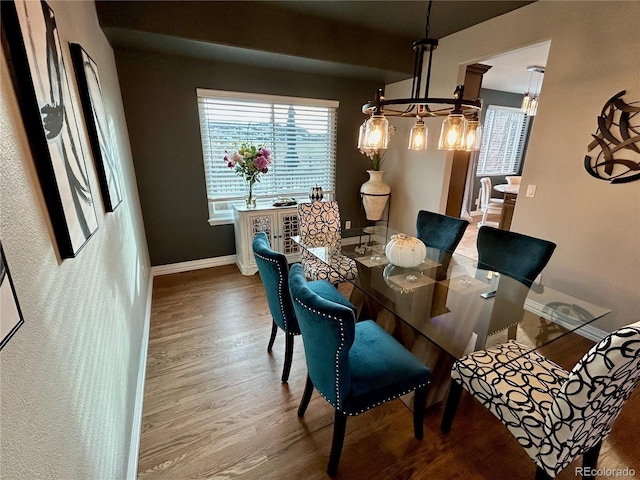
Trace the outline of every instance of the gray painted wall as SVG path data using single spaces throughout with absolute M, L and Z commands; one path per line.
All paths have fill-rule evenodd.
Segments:
M 95 169 L 84 127 L 84 118 L 79 117 L 80 135 L 99 224 L 97 231 L 75 258 L 61 260 L 58 255 L 49 217 L 24 126 L 3 52 L 0 62 L 0 221 L 2 241 L 24 317 L 25 322 L 0 353 L 1 369 L 0 389 L 1 393 L 0 475 L 4 479 L 124 479 L 127 471 L 147 301 L 150 296 L 149 262 L 113 51 L 100 30 L 93 2 L 68 2 L 48 1 L 55 14 L 77 114 L 82 114 L 67 42 L 79 42 L 97 63 L 107 112 L 112 117 L 125 188 L 124 200 L 114 213 L 105 213 Z
M 378 84 L 372 82 L 223 63 L 116 48 L 115 54 L 132 149 L 151 261 L 154 266 L 235 254 L 233 225 L 213 226 L 208 225 L 207 202 L 196 94 L 196 88 L 201 88 L 338 100 L 337 199 L 340 204 L 342 221 L 351 219 L 355 227 L 361 215 L 359 188 L 367 179 L 368 159 L 356 150 L 358 126 L 362 123 L 361 105 L 374 96 Z

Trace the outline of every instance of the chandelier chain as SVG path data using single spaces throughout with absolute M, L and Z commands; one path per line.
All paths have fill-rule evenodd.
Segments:
M 430 26 L 430 16 L 432 4 L 432 0 L 430 0 L 428 4 L 427 12 L 426 15 L 425 34 L 425 38 L 429 38 Z

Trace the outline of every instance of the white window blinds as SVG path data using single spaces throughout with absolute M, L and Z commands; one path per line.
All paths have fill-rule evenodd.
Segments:
M 230 208 L 224 203 L 245 198 L 246 190 L 244 179 L 236 174 L 222 159 L 226 154 L 236 150 L 244 142 L 270 149 L 273 162 L 269 170 L 254 187 L 254 193 L 258 199 L 282 196 L 299 198 L 307 196 L 310 188 L 316 185 L 321 186 L 325 192 L 332 193 L 335 189 L 335 182 L 337 101 L 332 101 L 197 89 L 197 94 L 208 201 L 219 204 L 213 209 L 217 212 Z
M 516 174 L 519 168 L 527 130 L 528 117 L 517 108 L 489 105 L 487 109 L 483 129 L 483 137 L 478 159 L 477 175 L 505 175 Z

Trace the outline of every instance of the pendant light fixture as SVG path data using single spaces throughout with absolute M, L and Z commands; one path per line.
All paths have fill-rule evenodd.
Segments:
M 428 4 L 426 17 L 425 38 L 412 43 L 415 54 L 414 69 L 411 98 L 386 99 L 382 88 L 378 90 L 374 101 L 363 104 L 362 112 L 370 116 L 360 128 L 358 148 L 371 149 L 387 148 L 388 138 L 388 125 L 387 116 L 416 117 L 416 122 L 412 128 L 408 148 L 414 150 L 422 150 L 427 148 L 427 128 L 423 121 L 425 117 L 446 117 L 443 123 L 438 148 L 446 150 L 468 150 L 468 116 L 477 122 L 477 113 L 481 107 L 480 99 L 463 99 L 463 85 L 456 87 L 452 98 L 429 97 L 429 92 L 433 51 L 438 47 L 438 40 L 429 37 L 432 0 Z M 475 133 L 479 127 L 479 122 L 472 126 L 474 149 L 479 147 L 479 136 Z M 423 70 L 426 64 L 426 78 L 423 79 Z
M 527 91 L 524 96 L 521 107 L 521 111 L 529 116 L 535 116 L 537 109 L 539 100 L 540 88 L 540 81 L 545 72 L 545 67 L 539 66 L 529 66 L 526 70 L 530 72 L 529 81 L 529 85 Z M 535 89 L 531 90 L 532 79 L 535 72 L 537 74 Z
M 408 148 L 411 150 L 425 150 L 427 146 L 428 129 L 424 123 L 423 119 L 421 117 L 417 117 L 417 121 L 411 129 L 410 133 L 409 144 Z
M 482 137 L 482 127 L 476 116 L 474 119 L 468 120 L 466 129 L 464 150 L 470 152 L 479 150 L 481 145 Z

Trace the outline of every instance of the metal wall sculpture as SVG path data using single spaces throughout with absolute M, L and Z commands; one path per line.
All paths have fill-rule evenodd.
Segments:
M 623 90 L 615 95 L 606 102 L 597 120 L 598 126 L 596 134 L 592 135 L 594 139 L 588 146 L 588 153 L 600 148 L 600 152 L 596 155 L 586 155 L 584 161 L 585 168 L 589 174 L 595 178 L 609 181 L 613 184 L 624 183 L 640 180 L 640 107 L 636 106 L 639 102 L 626 103 L 622 98 L 627 92 Z
M 97 229 L 98 225 L 89 179 L 79 135 L 78 127 L 63 56 L 62 47 L 53 11 L 44 1 L 40 2 L 17 0 L 13 2 L 2 2 L 2 39 L 27 133 L 61 257 L 66 258 L 75 257 Z

